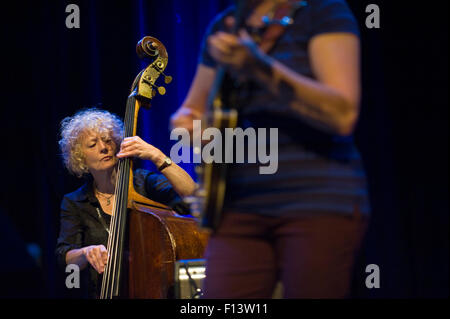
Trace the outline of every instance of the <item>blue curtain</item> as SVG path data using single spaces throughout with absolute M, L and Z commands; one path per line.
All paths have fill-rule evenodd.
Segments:
M 8 44 L 2 51 L 3 66 L 1 91 L 4 105 L 1 110 L 3 136 L 15 136 L 5 141 L 4 150 L 9 149 L 13 153 L 2 158 L 2 163 L 12 168 L 5 171 L 3 178 L 11 182 L 2 184 L 0 213 L 8 217 L 21 241 L 17 247 L 28 247 L 26 253 L 17 256 L 32 255 L 36 257 L 35 267 L 28 267 L 31 275 L 37 271 L 42 276 L 35 276 L 37 284 L 30 283 L 14 293 L 20 273 L 12 273 L 9 267 L 0 267 L 2 286 L 0 296 L 58 296 L 59 286 L 65 282 L 58 277 L 53 251 L 59 227 L 59 206 L 63 195 L 73 191 L 81 185 L 82 181 L 68 174 L 62 165 L 57 142 L 59 124 L 64 117 L 72 115 L 80 109 L 95 106 L 104 108 L 123 117 L 127 98 L 132 82 L 137 74 L 146 66 L 137 56 L 135 50 L 136 44 L 144 35 L 151 35 L 162 41 L 168 50 L 169 63 L 165 73 L 173 77 L 173 82 L 167 86 L 161 78 L 158 84 L 166 87 L 167 95 L 154 97 L 151 110 L 142 110 L 139 118 L 138 134 L 145 140 L 169 154 L 171 145 L 169 139 L 169 116 L 180 106 L 194 73 L 199 49 L 204 30 L 213 16 L 229 5 L 230 1 L 184 1 L 180 0 L 154 1 L 137 0 L 131 1 L 101 1 L 82 0 L 78 1 L 31 1 L 24 3 L 11 3 L 3 18 L 0 30 L 2 39 Z M 80 9 L 80 29 L 66 29 L 66 5 L 76 3 Z M 23 264 L 30 265 L 28 258 Z M 10 228 L 5 222 L 1 226 Z M 187 170 L 192 173 L 191 167 L 187 166 Z M 145 162 L 137 164 L 148 166 Z
M 59 206 L 63 195 L 77 189 L 83 182 L 68 174 L 62 164 L 57 144 L 60 120 L 84 107 L 100 106 L 123 117 L 127 97 L 133 79 L 145 65 L 136 56 L 135 45 L 145 35 L 155 36 L 165 44 L 169 55 L 169 63 L 165 73 L 174 77 L 172 84 L 159 83 L 167 88 L 167 95 L 154 97 L 151 110 L 141 110 L 137 134 L 169 155 L 172 144 L 169 140 L 169 117 L 180 105 L 186 94 L 195 70 L 201 41 L 206 27 L 214 15 L 231 4 L 231 0 L 176 0 L 154 1 L 138 0 L 122 1 L 64 0 L 13 2 L 3 11 L 0 28 L 2 43 L 1 97 L 2 177 L 0 200 L 0 224 L 1 243 L 17 255 L 1 256 L 15 261 L 16 267 L 10 267 L 11 263 L 0 262 L 0 296 L 32 296 L 59 297 L 59 285 L 65 284 L 58 274 L 53 253 L 59 226 Z M 365 7 L 372 1 L 348 0 L 361 26 L 363 43 L 363 107 L 357 137 L 368 173 L 374 212 L 359 270 L 369 263 L 381 264 L 382 288 L 376 291 L 368 291 L 364 285 L 365 272 L 359 271 L 353 293 L 359 297 L 448 297 L 448 30 L 447 1 L 431 6 L 415 6 L 406 1 L 377 1 L 381 9 L 381 30 L 365 29 Z M 76 3 L 80 9 L 81 24 L 79 29 L 66 29 L 66 5 Z M 192 174 L 192 165 L 182 165 Z

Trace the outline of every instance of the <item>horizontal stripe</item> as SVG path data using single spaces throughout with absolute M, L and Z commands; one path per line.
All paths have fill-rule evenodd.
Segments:
M 346 215 L 350 215 L 354 214 L 355 204 L 344 204 L 321 202 L 288 202 L 285 203 L 260 206 L 241 204 L 242 203 L 233 203 L 225 206 L 225 210 L 248 212 L 266 215 L 269 216 L 278 216 L 282 215 L 287 216 L 299 216 L 323 214 L 333 214 L 331 213 Z M 358 208 L 362 215 L 370 215 L 370 207 L 367 202 L 359 204 Z
M 298 170 L 300 171 L 286 172 L 278 172 L 275 174 L 270 175 L 270 174 L 265 175 L 261 174 L 247 174 L 243 172 L 242 174 L 230 175 L 229 180 L 231 184 L 249 184 L 270 183 L 275 183 L 288 181 L 302 183 L 302 180 L 306 180 L 310 181 L 315 178 L 319 181 L 326 182 L 336 180 L 352 182 L 360 182 L 366 179 L 363 171 L 346 171 L 324 170 Z

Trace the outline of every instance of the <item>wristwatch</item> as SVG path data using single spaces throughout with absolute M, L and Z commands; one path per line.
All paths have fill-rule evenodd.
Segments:
M 172 160 L 168 157 L 165 157 L 164 161 L 162 165 L 158 167 L 158 171 L 160 171 L 160 172 L 164 169 L 172 164 Z

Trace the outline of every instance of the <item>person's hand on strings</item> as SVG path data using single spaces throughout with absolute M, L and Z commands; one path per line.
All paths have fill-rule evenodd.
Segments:
M 231 71 L 240 75 L 251 76 L 262 60 L 266 59 L 266 54 L 261 50 L 245 29 L 240 29 L 236 35 L 228 32 L 219 31 L 209 36 L 207 40 L 208 46 L 208 51 L 215 60 L 227 68 Z M 226 22 L 229 30 L 230 28 L 235 21 L 230 17 Z
M 102 274 L 103 273 L 107 262 L 108 254 L 106 249 L 104 245 L 93 245 L 85 247 L 84 246 L 83 253 L 84 255 L 89 264 L 100 274 Z

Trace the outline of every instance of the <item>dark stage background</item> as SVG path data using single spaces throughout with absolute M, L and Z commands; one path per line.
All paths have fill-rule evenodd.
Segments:
M 12 2 L 1 10 L 1 78 L 2 178 L 0 208 L 0 297 L 27 297 L 56 298 L 62 296 L 63 277 L 57 270 L 53 253 L 59 227 L 59 206 L 63 195 L 79 187 L 81 182 L 66 172 L 62 165 L 57 145 L 59 122 L 82 107 L 101 106 L 121 116 L 124 114 L 126 98 L 133 79 L 143 66 L 135 55 L 135 44 L 145 35 L 155 36 L 165 44 L 169 54 L 169 64 L 165 72 L 175 78 L 167 87 L 167 95 L 155 97 L 152 110 L 141 112 L 139 135 L 169 155 L 170 146 L 168 125 L 169 117 L 183 101 L 194 73 L 201 39 L 208 22 L 218 11 L 228 6 L 230 1 L 86 1 L 30 1 Z M 370 1 L 350 0 L 349 4 L 359 20 L 362 34 L 363 78 L 363 109 L 356 136 L 368 172 L 373 210 L 371 224 L 354 275 L 353 296 L 360 298 L 416 298 L 448 297 L 448 15 L 447 0 L 418 5 L 410 1 Z M 366 6 L 371 3 L 379 4 L 381 11 L 381 29 L 365 28 Z M 381 289 L 365 288 L 365 266 L 377 263 L 381 272 Z M 65 7 L 71 3 L 79 5 L 81 13 L 81 29 L 67 29 Z M 186 168 L 192 175 L 192 167 L 187 164 Z

